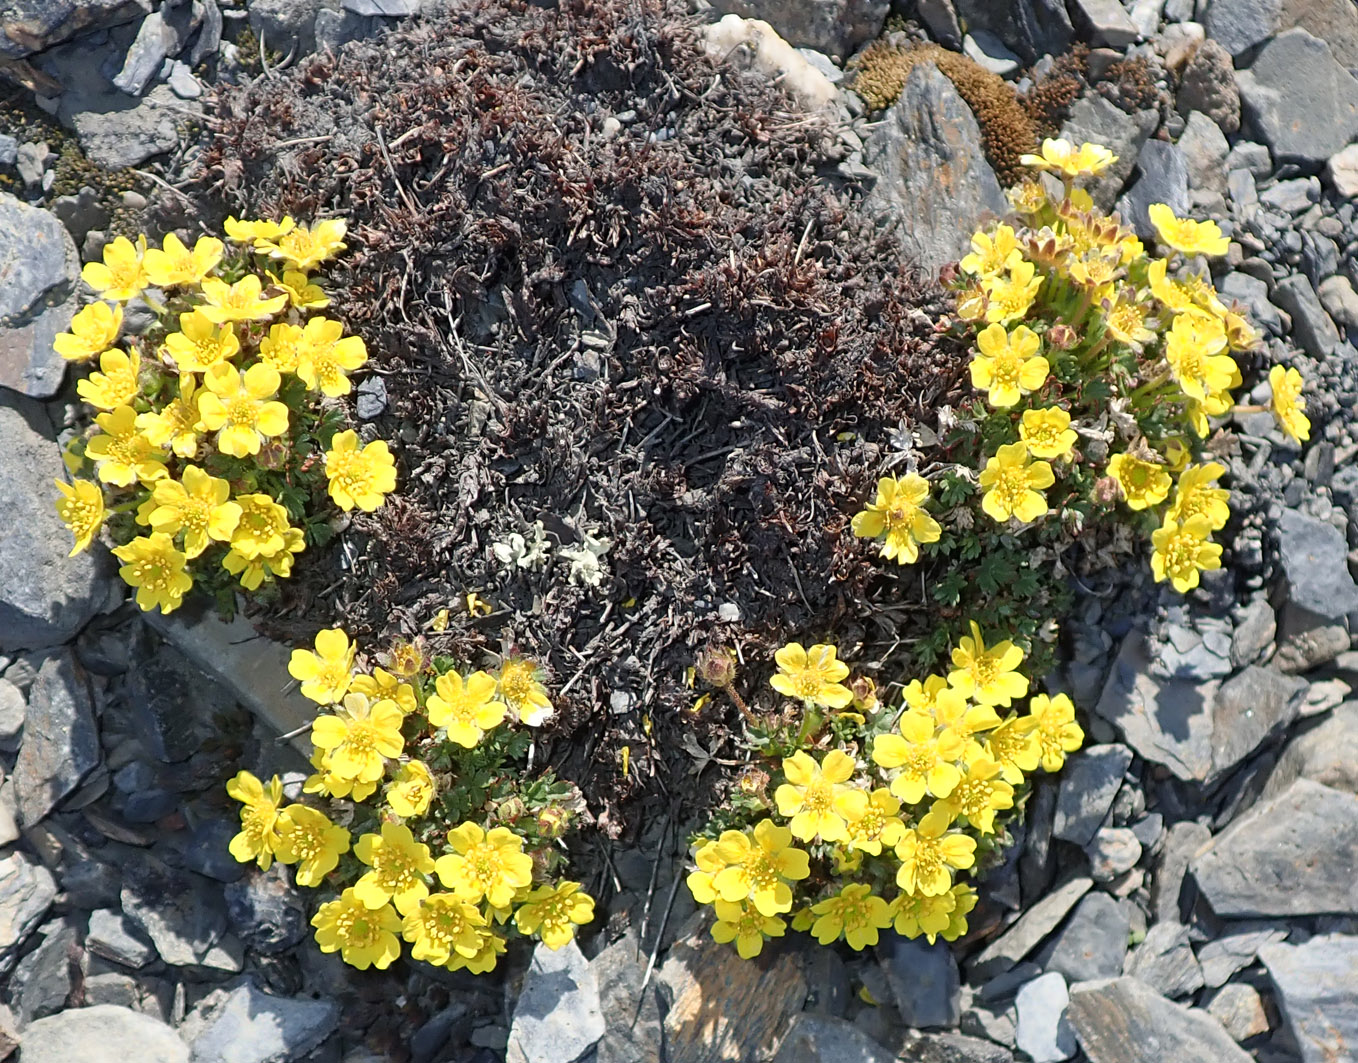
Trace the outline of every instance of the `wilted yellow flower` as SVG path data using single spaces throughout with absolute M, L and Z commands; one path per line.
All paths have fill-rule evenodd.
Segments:
M 919 557 L 919 545 L 939 541 L 942 529 L 923 507 L 929 496 L 929 483 L 922 476 L 912 473 L 900 478 L 884 477 L 878 480 L 876 499 L 852 518 L 852 529 L 854 536 L 884 539 L 882 557 L 903 564 L 914 563 Z
M 949 683 L 960 693 L 983 705 L 1008 706 L 1014 699 L 1023 697 L 1029 690 L 1028 678 L 1017 671 L 1024 658 L 1023 651 L 1010 640 L 1004 640 L 990 647 L 986 647 L 979 625 L 974 621 L 970 621 L 971 636 L 960 638 L 959 645 L 952 650 L 951 658 L 955 667 L 948 675 Z
M 1212 526 L 1206 515 L 1197 515 L 1180 524 L 1168 518 L 1161 528 L 1152 533 L 1153 554 L 1151 559 L 1152 569 L 1156 583 L 1169 579 L 1176 592 L 1186 593 L 1200 585 L 1200 571 L 1219 569 L 1222 546 L 1210 541 Z
M 143 267 L 150 282 L 158 287 L 165 288 L 180 285 L 197 285 L 219 264 L 224 252 L 224 246 L 221 241 L 211 237 L 200 237 L 191 250 L 178 237 L 171 233 L 165 237 L 161 249 L 152 248 L 147 250 L 143 257 Z
M 954 816 L 965 816 L 969 825 L 982 835 L 994 833 L 995 812 L 1013 807 L 1013 787 L 1001 777 L 1002 768 L 997 762 L 982 754 L 970 759 L 965 772 L 948 797 L 935 806 Z
M 976 840 L 962 833 L 949 831 L 952 816 L 936 806 L 912 829 L 907 829 L 895 851 L 901 863 L 897 873 L 897 884 L 908 893 L 918 893 L 928 896 L 946 893 L 952 887 L 952 869 L 964 870 L 974 865 Z
M 798 643 L 793 642 L 781 647 L 774 655 L 780 671 L 770 678 L 770 686 L 786 696 L 824 707 L 837 709 L 847 707 L 853 700 L 852 691 L 840 682 L 850 674 L 848 666 L 836 659 L 836 647 L 824 644 L 815 644 L 808 650 Z
M 919 803 L 928 792 L 937 797 L 946 797 L 960 778 L 960 772 L 954 763 L 962 754 L 964 745 L 962 737 L 949 729 L 937 734 L 934 717 L 916 710 L 909 710 L 901 715 L 898 725 L 899 734 L 888 733 L 877 736 L 873 743 L 872 760 L 884 769 L 902 769 L 890 784 L 891 794 L 910 804 Z
M 472 904 L 452 894 L 438 893 L 427 897 L 415 908 L 404 916 L 402 936 L 413 945 L 411 953 L 413 959 L 439 966 L 447 965 L 454 955 L 470 960 L 481 950 L 486 919 Z
M 328 770 L 343 778 L 364 782 L 377 782 L 384 773 L 386 758 L 397 758 L 405 745 L 400 728 L 405 717 L 391 701 L 380 701 L 370 704 L 364 696 L 351 693 L 345 696 L 342 706 L 334 714 L 319 715 L 313 722 L 311 736 L 313 745 L 327 752 Z
M 847 839 L 846 817 L 861 814 L 867 802 L 867 794 L 847 783 L 856 769 L 853 759 L 840 750 L 831 750 L 820 765 L 803 750 L 781 761 L 787 781 L 779 786 L 774 795 L 780 816 L 791 819 L 790 830 L 796 838 L 807 842 L 817 838 L 830 842 Z
M 1048 138 L 1043 141 L 1040 154 L 1024 154 L 1019 158 L 1022 165 L 1045 171 L 1053 171 L 1069 178 L 1101 175 L 1118 157 L 1103 146 L 1087 142 L 1076 148 L 1069 140 Z
M 786 922 L 779 917 L 762 915 L 758 909 L 749 904 L 717 900 L 714 906 L 717 918 L 711 930 L 713 939 L 724 944 L 734 941 L 739 955 L 744 959 L 750 959 L 759 955 L 767 938 L 782 937 L 786 929 Z
M 372 512 L 382 505 L 387 494 L 395 490 L 396 476 L 394 461 L 385 440 L 375 440 L 360 448 L 357 433 L 351 429 L 335 434 L 330 449 L 325 455 L 325 468 L 330 496 L 341 509 L 347 512 L 356 507 L 366 512 Z
M 545 884 L 535 889 L 526 896 L 515 913 L 515 922 L 520 932 L 526 935 L 537 934 L 547 947 L 554 950 L 565 946 L 574 938 L 576 926 L 587 924 L 593 920 L 595 903 L 593 898 L 582 890 L 581 883 L 564 881 L 555 886 Z
M 339 856 L 349 851 L 351 840 L 348 830 L 335 824 L 321 812 L 300 804 L 291 804 L 280 812 L 277 823 L 277 840 L 274 852 L 281 863 L 297 865 L 294 879 L 298 885 L 311 888 L 320 886 L 326 875 L 337 867 Z
M 1107 469 L 1108 474 L 1116 480 L 1129 508 L 1140 511 L 1163 502 L 1167 497 L 1172 484 L 1172 479 L 1164 465 L 1139 458 L 1129 453 L 1120 453 L 1110 457 Z
M 168 447 L 179 458 L 192 459 L 197 452 L 199 437 L 203 429 L 198 409 L 195 379 L 191 373 L 182 373 L 179 379 L 177 396 L 159 410 L 146 411 L 137 415 L 136 425 L 153 445 L 159 448 Z
M 237 495 L 235 500 L 242 510 L 231 542 L 232 549 L 247 561 L 259 557 L 272 557 L 288 549 L 287 533 L 290 529 L 287 511 L 267 495 L 259 493 Z
M 205 303 L 198 308 L 196 312 L 214 324 L 256 321 L 268 319 L 283 309 L 289 299 L 286 294 L 268 298 L 262 297 L 262 283 L 258 275 L 248 274 L 231 284 L 215 277 L 204 278 L 201 288 Z
M 1019 427 L 1020 438 L 1033 456 L 1046 459 L 1070 459 L 1073 455 L 1073 449 L 1078 434 L 1070 428 L 1071 420 L 1069 413 L 1058 407 L 1024 410 Z
M 231 323 L 218 326 L 200 311 L 194 310 L 179 315 L 180 331 L 168 334 L 165 339 L 166 349 L 181 373 L 205 372 L 215 365 L 229 361 L 239 353 L 240 342 Z
M 230 854 L 239 862 L 245 863 L 253 860 L 261 870 L 266 870 L 271 866 L 278 840 L 276 829 L 282 792 L 282 781 L 275 775 L 266 789 L 259 779 L 250 772 L 242 770 L 226 784 L 227 795 L 243 804 L 240 811 L 241 831 L 234 836 L 229 845 Z
M 389 904 L 373 911 L 359 900 L 353 888 L 348 888 L 335 900 L 321 905 L 310 923 L 316 929 L 315 938 L 322 952 L 329 953 L 339 951 L 345 963 L 363 971 L 373 966 L 380 970 L 388 968 L 400 955 L 400 943 L 397 935 L 402 929 L 402 918 Z
M 146 612 L 158 606 L 164 615 L 180 606 L 184 594 L 192 588 L 193 581 L 186 571 L 186 555 L 174 547 L 173 538 L 163 533 L 154 533 L 149 536 L 138 536 L 125 545 L 113 549 L 112 553 L 124 563 L 118 571 L 124 582 L 137 590 L 136 598 L 138 606 Z
M 1056 479 L 1050 465 L 1044 461 L 1032 461 L 1026 443 L 1018 442 L 999 447 L 995 456 L 988 459 L 985 469 L 979 474 L 978 482 L 985 491 L 982 501 L 982 510 L 994 520 L 1001 523 L 1013 517 L 1025 523 L 1037 520 L 1048 512 L 1047 500 L 1041 491 L 1053 485 Z
M 1201 254 L 1213 257 L 1226 254 L 1230 241 L 1222 233 L 1219 226 L 1213 221 L 1198 222 L 1177 218 L 1169 206 L 1161 202 L 1148 207 L 1148 215 L 1161 240 L 1174 249 L 1189 255 Z
M 1022 324 L 1010 334 L 1000 324 L 991 324 L 977 335 L 977 346 L 980 353 L 972 357 L 970 365 L 971 378 L 974 388 L 987 391 L 988 400 L 993 407 L 1006 408 L 1015 405 L 1023 395 L 1038 390 L 1046 381 L 1050 368 L 1047 359 L 1038 354 L 1040 341 L 1036 333 Z
M 260 362 L 241 372 L 231 365 L 219 363 L 210 367 L 203 378 L 207 389 L 199 394 L 198 403 L 202 422 L 207 431 L 218 431 L 217 446 L 223 453 L 240 458 L 258 454 L 265 439 L 284 435 L 288 429 L 288 408 L 274 398 L 280 384 L 279 372 Z
M 357 646 L 351 643 L 346 633 L 340 628 L 322 629 L 315 637 L 315 651 L 297 648 L 292 651 L 289 663 L 289 674 L 302 682 L 301 691 L 304 696 L 322 705 L 338 703 L 349 690 Z
M 551 716 L 553 707 L 541 680 L 542 672 L 540 666 L 534 661 L 518 657 L 511 657 L 502 664 L 497 677 L 497 693 L 522 724 L 529 726 L 539 726 Z
M 113 305 L 99 300 L 88 305 L 74 315 L 69 327 L 70 331 L 58 334 L 54 337 L 53 346 L 55 351 L 68 361 L 87 361 L 96 357 L 112 346 L 119 334 L 123 318 L 122 305 Z
M 523 838 L 505 827 L 494 827 L 488 833 L 475 823 L 467 822 L 448 832 L 447 839 L 454 852 L 437 858 L 434 871 L 444 886 L 472 903 L 479 903 L 483 897 L 493 908 L 508 908 L 517 891 L 532 885 L 532 857 L 522 851 Z
M 89 378 L 77 382 L 77 392 L 82 399 L 98 409 L 110 411 L 131 403 L 140 393 L 138 376 L 140 371 L 140 356 L 134 348 L 130 356 L 122 350 L 114 348 L 103 353 L 100 358 L 101 372 L 92 373 Z
M 142 254 L 145 250 L 145 238 L 141 237 L 136 245 L 121 235 L 104 247 L 100 263 L 87 263 L 82 270 L 82 279 L 103 298 L 111 302 L 124 303 L 136 297 L 148 284 L 142 261 Z
M 982 285 L 987 298 L 985 316 L 987 322 L 1005 325 L 1021 320 L 1027 313 L 1036 297 L 1044 278 L 1035 274 L 1035 265 L 1027 261 L 1020 261 L 1009 268 L 1009 272 L 982 279 Z
M 412 760 L 401 765 L 393 783 L 387 791 L 387 800 L 393 811 L 403 818 L 424 816 L 438 790 L 428 767 L 422 761 Z
M 792 908 L 792 893 L 789 883 L 807 878 L 809 874 L 809 855 L 804 851 L 793 847 L 792 831 L 765 818 L 756 825 L 752 835 L 734 830 L 724 831 L 716 844 L 716 854 L 726 866 L 715 874 L 713 885 L 717 896 L 726 901 L 751 901 L 761 913 L 772 916 Z
M 1269 371 L 1269 381 L 1272 392 L 1271 407 L 1274 417 L 1285 434 L 1295 442 L 1302 443 L 1310 438 L 1310 421 L 1305 415 L 1306 403 L 1302 396 L 1304 381 L 1297 369 L 1274 366 Z
M 238 242 L 272 241 L 290 232 L 297 226 L 292 216 L 286 216 L 279 222 L 264 220 L 238 220 L 233 216 L 229 216 L 224 223 L 224 230 L 229 239 Z
M 296 372 L 303 329 L 299 326 L 285 322 L 281 322 L 271 325 L 267 336 L 261 339 L 259 349 L 261 360 L 266 364 L 271 366 L 281 374 Z
M 94 482 L 77 478 L 72 485 L 59 480 L 53 480 L 62 496 L 55 503 L 58 516 L 73 533 L 74 545 L 68 556 L 74 556 L 87 548 L 101 529 L 105 514 L 104 494 Z
M 959 266 L 962 271 L 973 275 L 990 276 L 1008 269 L 1022 258 L 1014 229 L 1008 225 L 998 224 L 993 236 L 979 230 L 971 239 L 971 253 L 961 259 Z
M 297 374 L 310 390 L 318 390 L 330 397 L 340 397 L 349 393 L 352 387 L 347 374 L 361 368 L 367 361 L 366 348 L 362 339 L 356 336 L 344 337 L 341 323 L 322 317 L 313 317 L 306 322 L 298 349 Z
M 289 266 L 299 271 L 307 271 L 345 248 L 346 223 L 338 218 L 318 221 L 311 228 L 297 227 L 290 231 L 274 237 L 256 238 L 255 248 L 285 262 Z
M 1172 503 L 1166 515 L 1168 519 L 1182 523 L 1195 516 L 1205 516 L 1213 530 L 1223 528 L 1230 517 L 1229 492 L 1213 485 L 1226 471 L 1225 467 L 1216 462 L 1208 462 L 1201 465 L 1191 465 L 1184 469 L 1179 478 Z
M 417 841 L 407 826 L 383 822 L 379 834 L 366 833 L 360 837 L 354 848 L 355 856 L 369 868 L 353 886 L 354 895 L 370 909 L 378 909 L 391 902 L 402 915 L 414 909 L 430 892 L 425 877 L 434 873 L 435 863 L 427 846 Z
M 435 727 L 446 729 L 448 739 L 468 749 L 476 747 L 487 732 L 500 725 L 505 717 L 507 709 L 504 703 L 496 699 L 497 684 L 495 678 L 478 669 L 465 679 L 454 671 L 438 676 L 435 685 L 436 692 L 427 699 L 426 710 L 430 723 Z
M 149 525 L 155 530 L 172 536 L 183 530 L 186 556 L 191 559 L 199 556 L 207 547 L 210 541 L 229 542 L 240 519 L 241 509 L 237 503 L 229 501 L 230 485 L 226 480 L 213 477 L 200 468 L 188 464 L 183 470 L 182 482 L 164 478 L 155 484 L 152 497 L 157 507 L 149 514 Z
M 329 306 L 331 301 L 320 287 L 311 281 L 305 272 L 294 270 L 284 271 L 281 278 L 271 273 L 269 278 L 287 293 L 291 306 L 297 309 L 321 309 Z
M 1041 750 L 1041 764 L 1044 770 L 1050 772 L 1059 771 L 1064 764 L 1065 754 L 1077 750 L 1083 741 L 1083 731 L 1074 720 L 1074 705 L 1064 693 L 1051 697 L 1041 693 L 1032 699 L 1029 708 L 1030 716 L 1036 720 L 1034 736 Z
M 881 854 L 883 847 L 890 849 L 899 841 L 905 826 L 899 815 L 901 801 L 886 788 L 877 788 L 871 792 L 860 813 L 851 813 L 847 820 L 847 844 L 850 849 L 876 856 Z

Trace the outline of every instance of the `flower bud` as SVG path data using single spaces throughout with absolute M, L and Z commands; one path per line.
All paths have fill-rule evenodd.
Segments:
M 734 682 L 736 675 L 735 653 L 727 648 L 708 646 L 700 652 L 695 663 L 698 676 L 713 687 L 724 688 L 729 686 Z
M 1046 334 L 1046 339 L 1049 345 L 1060 350 L 1071 350 L 1078 342 L 1078 336 L 1073 328 L 1068 325 L 1058 323 L 1050 328 Z

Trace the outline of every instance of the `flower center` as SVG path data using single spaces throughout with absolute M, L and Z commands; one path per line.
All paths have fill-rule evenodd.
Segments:
M 131 563 L 133 570 L 133 581 L 135 585 L 154 590 L 168 587 L 171 581 L 172 572 L 170 567 L 162 558 L 140 559 Z
M 234 425 L 252 427 L 256 426 L 258 411 L 257 403 L 251 398 L 245 397 L 239 397 L 231 400 L 227 408 L 229 421 Z
M 830 786 L 822 780 L 816 780 L 807 785 L 803 794 L 803 804 L 807 811 L 818 814 L 825 814 L 831 809 L 833 797 Z
M 822 678 L 818 672 L 808 669 L 797 675 L 794 680 L 794 687 L 799 697 L 806 698 L 812 698 L 820 694 L 824 684 Z

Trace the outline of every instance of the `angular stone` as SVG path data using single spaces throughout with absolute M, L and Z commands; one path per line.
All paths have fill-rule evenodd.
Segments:
M 188 1042 L 194 1063 L 288 1063 L 302 1058 L 321 1044 L 339 1026 L 340 1008 L 334 1000 L 276 996 L 265 992 L 252 980 L 229 991 L 219 990 L 199 1003 L 180 1028 L 180 1036 Z
M 148 858 L 127 867 L 121 897 L 123 911 L 130 921 L 150 938 L 161 958 L 173 966 L 207 965 L 210 955 L 225 933 L 227 919 L 220 891 L 203 879 L 168 867 L 156 860 Z
M 1061 774 L 1060 787 L 1053 828 L 1053 836 L 1082 847 L 1090 843 L 1104 821 L 1123 782 L 1123 776 L 1132 761 L 1132 752 L 1120 743 L 1089 747 L 1069 757 Z
M 1085 849 L 1090 861 L 1092 875 L 1097 882 L 1109 882 L 1135 867 L 1142 855 L 1142 845 L 1134 831 L 1128 828 L 1105 827 L 1100 829 Z
M 1190 118 L 1193 112 L 1202 113 L 1225 133 L 1232 134 L 1238 131 L 1240 126 L 1240 101 L 1231 54 L 1215 40 L 1208 39 L 1201 44 L 1183 70 L 1176 99 L 1176 106 L 1180 113 Z
M 956 1033 L 907 1031 L 896 1058 L 918 1063 L 1014 1063 L 1013 1053 L 988 1040 Z M 834 1056 L 819 1056 L 806 1063 L 823 1063 L 830 1060 L 839 1060 Z
M 1283 610 L 1277 640 L 1277 651 L 1271 663 L 1281 672 L 1293 676 L 1328 663 L 1350 648 L 1350 636 L 1346 619 L 1330 621 L 1292 603 L 1287 603 Z M 1308 692 L 1305 699 L 1310 701 Z
M 1138 179 L 1118 202 L 1118 209 L 1143 240 L 1157 239 L 1156 231 L 1149 218 L 1149 206 L 1158 203 L 1167 204 L 1178 217 L 1189 214 L 1191 203 L 1188 195 L 1189 179 L 1188 160 L 1176 144 L 1151 139 L 1143 144 L 1137 159 Z
M 56 883 L 48 870 L 23 853 L 11 852 L 0 860 L 0 971 L 8 970 L 13 964 L 21 945 L 42 920 L 57 895 Z
M 714 6 L 719 12 L 767 22 L 794 47 L 806 47 L 843 60 L 879 34 L 889 10 L 889 0 L 717 0 Z
M 24 738 L 15 767 L 14 780 L 21 825 L 34 826 L 60 801 L 77 788 L 83 778 L 99 761 L 99 740 L 88 676 L 68 650 L 45 660 L 30 691 Z
M 27 703 L 23 693 L 12 683 L 0 677 L 0 751 L 14 753 L 19 747 L 21 734 L 27 711 Z
M 1358 294 L 1349 278 L 1341 274 L 1323 279 L 1317 287 L 1317 293 L 1321 300 L 1323 307 L 1337 326 L 1350 331 L 1358 329 Z M 1348 195 L 1349 199 L 1358 195 L 1358 186 Z M 1358 163 L 1358 152 L 1354 159 Z M 1354 178 L 1358 181 L 1358 171 Z
M 1090 1063 L 1220 1063 L 1251 1063 L 1251 1056 L 1241 1050 L 1217 1021 L 1202 1010 L 1186 1008 L 1165 999 L 1137 978 L 1125 977 L 1108 982 L 1072 986 L 1068 1015 Z
M 539 942 L 524 980 L 522 990 L 514 1011 L 507 1052 L 507 1063 L 574 1063 L 591 1050 L 605 1033 L 597 982 L 576 943 L 572 942 L 555 952 Z
M 893 1063 L 896 1055 L 879 1044 L 852 1023 L 833 1017 L 803 1013 L 796 1017 L 773 1058 L 773 1063 L 819 1063 L 824 1060 L 842 1061 L 846 1063 Z
M 40 929 L 44 940 L 20 960 L 10 978 L 9 993 L 11 1002 L 23 1024 L 59 1011 L 65 1004 L 72 990 L 71 967 L 79 951 L 76 928 L 67 920 L 55 920 Z
M 1286 939 L 1287 931 L 1271 923 L 1252 920 L 1233 921 L 1220 935 L 1201 945 L 1197 955 L 1206 987 L 1215 988 L 1225 985 L 1236 973 L 1254 963 L 1259 949 L 1269 943 Z
M 1017 0 L 999 5 L 990 0 L 957 0 L 957 11 L 961 22 L 973 34 L 979 29 L 991 33 L 1031 65 L 1043 54 L 1060 54 L 1068 49 L 1075 35 L 1069 14 L 1061 0 Z
M 210 681 L 176 650 L 164 647 L 130 674 L 127 691 L 132 711 L 132 722 L 144 748 L 159 760 L 170 763 L 185 761 L 201 748 L 205 740 L 215 732 L 214 716 L 234 710 L 235 704 L 229 693 Z
M 23 1033 L 22 1063 L 129 1063 L 189 1063 L 189 1048 L 168 1025 L 152 1017 L 127 1008 L 110 1005 L 97 1005 L 64 1011 L 31 1024 Z
M 731 62 L 750 69 L 766 78 L 775 81 L 807 110 L 816 110 L 832 105 L 840 96 L 835 84 L 800 51 L 791 47 L 767 22 L 730 14 L 702 29 L 705 51 L 716 62 Z M 323 9 L 318 15 L 316 25 L 318 43 L 334 48 L 330 38 L 354 39 L 354 35 L 362 33 L 362 28 L 348 23 L 366 21 L 348 12 L 337 14 Z M 331 17 L 343 20 L 338 23 L 331 23 Z
M 894 220 L 904 253 L 931 275 L 963 254 L 977 225 L 988 218 L 1005 214 L 1007 200 L 983 152 L 978 122 L 951 82 L 931 63 L 919 63 L 911 71 L 900 100 L 892 106 L 864 145 L 864 162 L 881 176 L 868 197 L 868 206 Z
M 1326 164 L 1325 175 L 1340 196 L 1346 198 L 1358 197 L 1358 144 L 1353 144 L 1332 155 Z
M 77 307 L 75 293 L 81 264 L 70 234 L 53 214 L 22 203 L 7 193 L 0 192 L 0 385 L 35 398 L 48 398 L 58 393 L 66 373 L 66 361 L 52 349 L 55 335 L 67 328 Z
M 0 5 L 0 56 L 20 59 L 81 34 L 127 22 L 150 10 L 150 4 L 141 0 L 21 0 L 4 0 Z
M 1051 891 L 1032 906 L 970 964 L 969 971 L 973 982 L 990 979 L 1012 968 L 1048 936 L 1060 923 L 1071 909 L 1089 890 L 1093 884 L 1089 877 L 1077 877 Z
M 93 954 L 133 969 L 141 968 L 157 957 L 155 948 L 140 930 L 128 921 L 122 912 L 109 909 L 100 909 L 90 913 L 88 930 L 85 942 L 86 949 Z
M 1159 112 L 1151 108 L 1129 115 L 1099 93 L 1086 93 L 1072 105 L 1069 116 L 1061 129 L 1061 136 L 1077 144 L 1091 142 L 1107 146 L 1118 158 L 1099 178 L 1086 183 L 1095 203 L 1103 209 L 1110 209 L 1136 165 L 1140 149 L 1159 124 Z
M 179 142 L 179 126 L 184 120 L 183 111 L 194 113 L 202 109 L 197 102 L 179 99 L 167 85 L 159 84 L 134 103 L 125 97 L 122 106 L 109 109 L 86 109 L 75 112 L 71 119 L 82 149 L 92 162 L 105 169 L 120 169 L 139 165 L 148 159 L 172 150 Z
M 654 983 L 647 987 L 639 1008 L 638 1002 L 645 973 L 645 954 L 640 951 L 635 931 L 630 929 L 624 936 L 597 955 L 589 964 L 598 985 L 605 1031 L 596 1048 L 597 1063 L 661 1063 L 661 1020 L 658 990 Z
M 1178 923 L 1162 922 L 1150 927 L 1144 939 L 1129 955 L 1124 969 L 1126 974 L 1139 978 L 1168 998 L 1184 997 L 1202 988 L 1204 981 L 1201 969 L 1190 944 L 1188 928 Z
M 1224 986 L 1215 994 L 1207 1005 L 1207 1012 L 1218 1020 L 1230 1035 L 1239 1043 L 1269 1031 L 1269 1023 L 1258 991 L 1247 983 L 1232 983 Z
M 1029 1056 L 1034 1063 L 1059 1063 L 1075 1054 L 1077 1047 L 1074 1033 L 1066 1016 L 1070 996 L 1065 980 L 1059 972 L 1049 972 L 1027 983 L 1019 990 L 1016 1000 L 1017 1016 L 1016 1039 L 1018 1048 Z
M 1324 618 L 1337 619 L 1358 610 L 1358 588 L 1347 568 L 1347 544 L 1343 533 L 1330 524 L 1292 509 L 1284 509 L 1278 524 L 1281 562 L 1288 579 L 1289 601 Z
M 1330 934 L 1315 937 L 1300 945 L 1275 943 L 1262 946 L 1259 954 L 1277 993 L 1278 1001 L 1305 1063 L 1329 1063 L 1349 1057 L 1358 1041 L 1358 997 L 1353 992 L 1358 983 L 1358 936 Z
M 1246 121 L 1279 162 L 1289 161 L 1316 168 L 1358 136 L 1358 81 L 1335 58 L 1328 44 L 1300 28 L 1282 33 L 1264 47 L 1249 69 L 1236 73 Z
M 1358 795 L 1358 701 L 1339 705 L 1330 716 L 1313 729 L 1297 736 L 1288 743 L 1269 777 L 1263 796 L 1267 799 L 1283 792 L 1296 778 L 1307 778 L 1333 789 Z
M 1083 898 L 1064 927 L 1059 930 L 1047 950 L 1045 970 L 1062 973 L 1070 983 L 1113 977 L 1121 974 L 1128 947 L 1130 925 L 1126 912 L 1117 900 L 1105 893 L 1094 892 Z
M 1184 130 L 1178 140 L 1177 145 L 1186 162 L 1189 187 L 1194 190 L 1225 194 L 1227 187 L 1227 176 L 1224 163 L 1229 151 L 1229 145 L 1223 132 L 1211 118 L 1199 112 L 1192 112 L 1188 114 Z
M 1198 886 L 1219 917 L 1296 916 L 1358 913 L 1358 798 L 1304 779 L 1297 779 L 1285 792 L 1252 810 L 1215 838 L 1211 846 L 1191 863 L 1191 869 Z
M 1314 358 L 1322 359 L 1332 354 L 1340 341 L 1338 331 L 1324 309 L 1309 280 L 1298 273 L 1275 284 L 1271 299 L 1292 318 L 1294 336 L 1299 346 Z
M 162 11 L 155 11 L 145 17 L 129 50 L 122 69 L 111 81 L 117 88 L 131 96 L 140 96 L 151 81 L 160 71 L 166 59 L 178 53 L 183 44 L 171 23 L 167 22 Z
M 1134 43 L 1140 35 L 1137 27 L 1118 0 L 1073 0 L 1077 22 L 1082 18 L 1089 27 L 1094 43 L 1119 48 Z
M 960 979 L 955 958 L 946 942 L 938 940 L 931 946 L 924 938 L 908 939 L 889 931 L 883 931 L 877 950 L 878 957 L 886 974 L 903 1021 L 907 1026 L 919 1028 L 956 1026 L 960 1016 Z
M 1207 7 L 1205 17 L 1201 7 L 1199 13 L 1206 23 L 1211 36 L 1229 44 L 1234 54 L 1239 55 L 1283 29 L 1299 27 L 1328 42 L 1339 62 L 1351 68 L 1358 67 L 1358 14 L 1350 0 L 1215 0 Z
M 1267 668 L 1251 665 L 1222 684 L 1216 692 L 1213 702 L 1213 764 L 1211 778 L 1218 778 L 1228 772 L 1263 743 L 1269 736 L 1282 730 L 1294 721 L 1307 688 L 1306 681 Z

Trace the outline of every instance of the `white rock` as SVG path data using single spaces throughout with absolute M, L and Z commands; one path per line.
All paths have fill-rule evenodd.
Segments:
M 832 105 L 838 94 L 834 85 L 824 74 L 777 34 L 767 22 L 727 14 L 719 22 L 704 27 L 703 33 L 707 55 L 718 61 L 734 61 L 745 64 L 777 82 L 810 110 Z

